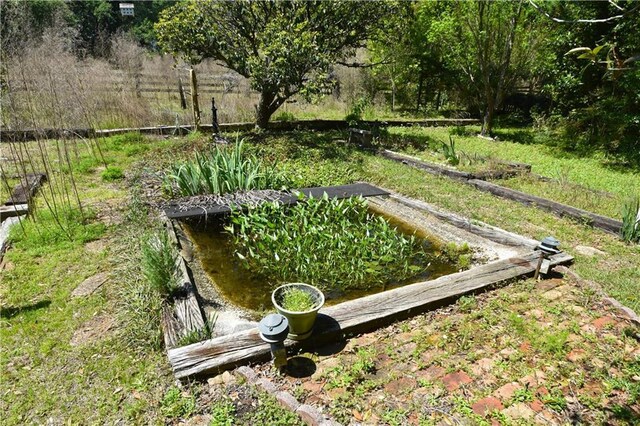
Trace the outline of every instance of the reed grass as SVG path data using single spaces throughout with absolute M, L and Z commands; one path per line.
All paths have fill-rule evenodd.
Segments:
M 233 147 L 214 147 L 210 152 L 198 152 L 193 160 L 174 165 L 165 177 L 165 186 L 171 195 L 179 194 L 183 196 L 191 196 L 203 194 L 221 194 L 258 189 L 268 189 L 279 188 L 287 184 L 284 175 L 277 171 L 275 167 L 265 164 L 255 156 L 246 154 L 243 147 L 243 141 L 235 143 Z
M 621 236 L 624 241 L 628 243 L 640 243 L 640 196 L 635 196 L 630 198 L 623 204 L 622 211 L 622 223 Z

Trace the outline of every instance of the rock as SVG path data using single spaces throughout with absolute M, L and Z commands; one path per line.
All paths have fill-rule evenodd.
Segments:
M 574 349 L 566 356 L 567 360 L 571 361 L 572 362 L 577 362 L 582 360 L 586 358 L 586 351 L 582 349 Z
M 605 255 L 606 253 L 600 250 L 593 247 L 579 245 L 575 247 L 575 251 L 580 254 L 586 256 L 590 257 L 597 256 Z
M 591 322 L 591 323 L 595 328 L 596 330 L 600 330 L 605 327 L 609 325 L 615 325 L 616 321 L 612 318 L 608 316 L 603 316 Z
M 84 280 L 71 294 L 72 297 L 76 297 L 87 296 L 94 292 L 106 282 L 108 275 L 106 272 L 102 272 L 95 275 Z
M 556 290 L 550 290 L 542 294 L 542 297 L 547 300 L 550 301 L 556 300 L 562 297 L 563 295 L 564 294 L 560 291 Z
M 517 390 L 521 389 L 521 385 L 516 382 L 512 382 L 504 385 L 496 390 L 493 394 L 497 397 L 504 401 L 510 400 L 513 396 Z
M 518 403 L 502 411 L 502 413 L 514 420 L 521 419 L 529 420 L 535 417 L 535 413 L 527 404 L 523 403 Z

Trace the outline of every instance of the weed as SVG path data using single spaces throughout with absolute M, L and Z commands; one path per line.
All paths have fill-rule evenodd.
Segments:
M 178 347 L 185 346 L 191 344 L 196 343 L 212 338 L 212 332 L 218 319 L 218 314 L 215 310 L 209 317 L 202 328 L 193 330 L 182 336 L 179 340 L 177 344 Z
M 625 202 L 622 208 L 622 221 L 621 236 L 624 241 L 628 243 L 634 242 L 635 243 L 640 243 L 640 196 L 636 195 Z
M 187 417 L 194 413 L 196 408 L 196 404 L 195 397 L 190 395 L 183 395 L 182 391 L 175 386 L 171 386 L 166 392 L 161 402 L 161 411 L 163 415 L 169 418 L 182 418 Z
M 285 186 L 286 182 L 282 174 L 273 167 L 266 166 L 255 156 L 246 155 L 243 150 L 243 142 L 237 142 L 233 147 L 227 148 L 216 146 L 212 151 L 205 153 L 197 152 L 194 160 L 173 166 L 171 170 L 165 177 L 164 185 L 172 195 L 176 192 L 184 196 L 192 196 L 202 194 L 219 194 L 256 189 L 279 188 Z
M 315 306 L 315 302 L 311 294 L 301 289 L 297 288 L 289 288 L 284 291 L 282 298 L 282 307 L 287 310 L 295 312 L 304 312 L 312 310 Z
M 111 182 L 112 181 L 119 180 L 124 178 L 124 174 L 121 168 L 112 166 L 111 166 L 107 168 L 101 173 L 101 178 L 105 181 Z
M 385 422 L 391 426 L 398 426 L 406 424 L 407 417 L 409 413 L 409 410 L 397 409 L 388 409 L 382 414 L 382 418 Z
M 208 426 L 229 426 L 233 425 L 236 411 L 235 407 L 233 403 L 225 399 L 225 400 L 214 403 L 211 409 L 211 420 Z
M 553 410 L 558 412 L 562 412 L 566 408 L 567 404 L 566 400 L 564 396 L 561 391 L 557 390 L 553 390 L 547 395 L 542 395 L 542 402 L 547 406 Z
M 472 295 L 470 296 L 463 296 L 458 299 L 457 304 L 462 312 L 470 312 L 476 309 L 477 307 L 477 302 L 476 298 Z
M 459 245 L 454 242 L 451 242 L 440 248 L 440 258 L 444 261 L 455 264 L 457 269 L 462 270 L 468 269 L 470 267 L 472 259 L 472 250 L 466 242 L 461 245 Z
M 281 111 L 275 115 L 272 119 L 273 121 L 286 122 L 291 122 L 295 120 L 296 119 L 294 114 L 288 111 Z
M 362 197 L 339 200 L 329 200 L 326 196 L 321 199 L 308 198 L 287 209 L 277 202 L 262 204 L 245 212 L 237 211 L 232 214 L 231 224 L 227 229 L 232 235 L 236 253 L 246 267 L 261 274 L 273 284 L 288 282 L 304 282 L 317 286 L 322 290 L 344 291 L 355 288 L 364 289 L 413 276 L 426 268 L 425 253 L 417 239 L 400 234 L 384 218 L 368 213 L 366 201 Z
M 529 402 L 533 401 L 534 397 L 533 391 L 527 387 L 523 387 L 525 388 L 520 388 L 515 391 L 513 396 L 512 398 L 512 402 Z

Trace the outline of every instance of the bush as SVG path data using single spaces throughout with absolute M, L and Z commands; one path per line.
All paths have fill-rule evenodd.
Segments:
M 280 283 L 293 282 L 306 282 L 325 290 L 365 289 L 411 277 L 426 269 L 425 253 L 416 237 L 407 237 L 398 232 L 384 218 L 368 213 L 366 201 L 362 197 L 339 200 L 329 200 L 326 196 L 321 199 L 308 198 L 287 209 L 276 202 L 263 204 L 245 212 L 237 211 L 232 214 L 231 225 L 226 229 L 232 234 L 235 251 L 245 267 L 262 275 L 275 287 Z

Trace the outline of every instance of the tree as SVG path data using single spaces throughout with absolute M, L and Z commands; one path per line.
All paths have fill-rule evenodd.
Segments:
M 191 1 L 177 4 L 161 13 L 160 21 L 155 26 L 159 44 L 164 50 L 195 64 L 205 58 L 212 58 L 221 62 L 227 67 L 250 79 L 253 88 L 261 93 L 256 113 L 256 125 L 261 128 L 266 127 L 272 114 L 289 98 L 299 94 L 308 98 L 318 94 L 330 84 L 328 77 L 332 64 L 345 59 L 366 41 L 395 9 L 397 4 L 387 1 L 376 2 L 328 1 L 222 1 Z
M 507 95 L 514 90 L 516 83 L 526 78 L 534 67 L 541 49 L 542 37 L 536 30 L 536 15 L 526 16 L 522 0 L 517 1 L 486 1 L 439 3 L 425 2 L 421 5 L 422 10 L 418 16 L 427 21 L 425 25 L 429 41 L 441 47 L 442 60 L 446 68 L 462 77 L 457 79 L 457 87 L 483 116 L 482 135 L 489 135 L 492 129 L 495 113 Z

